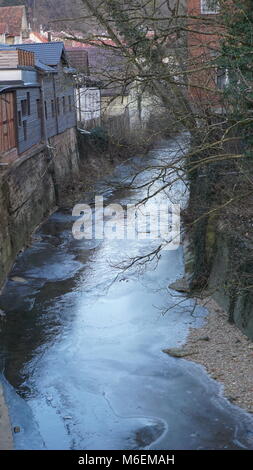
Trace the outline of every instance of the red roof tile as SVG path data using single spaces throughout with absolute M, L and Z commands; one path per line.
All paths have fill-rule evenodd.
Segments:
M 41 34 L 37 32 L 33 31 L 31 34 L 37 38 L 41 43 L 47 43 L 48 41 L 48 39 L 44 36 Z
M 88 75 L 88 52 L 83 48 L 67 48 L 67 54 L 69 61 L 70 65 L 79 71 L 80 71 Z
M 15 36 L 19 36 L 22 30 L 22 19 L 25 14 L 25 6 L 15 6 L 11 7 L 1 7 L 0 10 L 0 17 L 1 23 L 3 23 L 7 24 L 8 28 L 8 33 L 11 35 Z

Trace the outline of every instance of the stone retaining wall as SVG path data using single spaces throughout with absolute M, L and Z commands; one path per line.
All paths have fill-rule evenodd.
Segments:
M 0 286 L 2 285 L 18 253 L 29 241 L 31 234 L 40 223 L 56 208 L 59 201 L 59 195 L 70 182 L 74 182 L 79 172 L 79 158 L 76 135 L 76 129 L 72 128 L 50 139 L 50 148 L 43 145 L 35 147 L 15 161 L 0 177 Z

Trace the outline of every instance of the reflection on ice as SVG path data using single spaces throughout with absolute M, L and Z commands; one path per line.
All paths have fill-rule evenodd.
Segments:
M 182 250 L 165 251 L 145 269 L 118 270 L 115 266 L 135 257 L 143 256 L 158 246 L 159 240 L 75 240 L 72 236 L 73 217 L 69 211 L 59 211 L 44 224 L 36 235 L 32 246 L 19 257 L 11 275 L 26 279 L 25 283 L 9 281 L 0 299 L 0 306 L 7 314 L 0 336 L 0 351 L 5 378 L 5 388 L 13 424 L 21 427 L 22 432 L 15 436 L 17 449 L 45 448 L 50 449 L 224 449 L 253 448 L 250 438 L 253 427 L 251 418 L 222 398 L 219 386 L 207 376 L 202 367 L 163 354 L 162 349 L 178 346 L 185 340 L 189 327 L 195 327 L 202 322 L 206 312 L 198 306 L 191 316 L 193 302 L 167 287 L 184 273 Z M 108 183 L 102 182 L 96 187 L 105 197 L 106 203 L 134 204 L 146 195 L 147 187 L 132 190 L 122 187 L 122 180 L 127 185 L 133 176 L 130 166 L 120 165 L 114 177 L 115 189 L 108 188 Z M 154 175 L 159 166 L 173 157 L 182 157 L 186 142 L 178 139 L 161 143 L 144 161 L 134 160 L 135 165 L 154 167 L 149 173 Z M 157 202 L 170 197 L 177 203 L 185 203 L 187 190 L 179 175 L 172 188 L 167 187 L 156 198 Z M 139 187 L 147 178 L 147 171 L 141 171 L 136 183 Z M 155 192 L 159 184 L 156 180 L 150 189 Z

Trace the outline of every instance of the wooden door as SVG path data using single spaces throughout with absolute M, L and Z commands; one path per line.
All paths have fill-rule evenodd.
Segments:
M 16 142 L 15 119 L 14 96 L 14 92 L 2 94 L 0 96 L 0 155 L 16 147 Z

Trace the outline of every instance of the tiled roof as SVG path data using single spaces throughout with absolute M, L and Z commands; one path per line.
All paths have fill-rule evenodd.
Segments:
M 50 43 L 39 43 L 20 45 L 16 45 L 17 48 L 22 48 L 29 51 L 34 52 L 37 60 L 39 60 L 43 63 L 50 66 L 55 66 L 59 64 L 61 60 L 62 55 L 64 51 L 64 44 L 61 42 L 52 42 Z
M 70 65 L 76 69 L 76 70 L 84 73 L 88 76 L 88 55 L 87 51 L 83 48 L 66 48 L 66 50 Z
M 8 25 L 6 23 L 0 22 L 0 33 L 1 35 L 4 34 L 8 33 Z
M 0 7 L 0 13 L 1 23 L 4 23 L 8 25 L 8 32 L 9 34 L 14 36 L 18 36 L 21 34 L 22 30 L 22 19 L 26 12 L 25 11 L 25 6 L 14 6 L 10 7 Z
M 34 41 L 28 38 L 27 39 L 23 39 L 23 44 L 33 44 L 34 42 Z
M 33 36 L 36 38 L 36 42 L 43 43 L 47 43 L 48 41 L 48 39 L 43 35 L 37 32 L 34 31 L 30 33 L 30 37 L 34 37 Z
M 53 68 L 45 64 L 38 60 L 35 61 L 35 66 L 39 69 L 45 71 L 43 72 L 57 73 L 57 71 Z
M 117 51 L 113 50 L 113 48 L 109 48 L 96 46 L 91 46 L 89 45 L 84 47 L 88 54 L 89 66 L 91 74 L 97 74 L 101 75 L 105 74 L 106 75 L 114 71 L 119 71 L 124 69 L 125 60 L 121 54 Z
M 54 66 L 58 65 L 61 61 L 62 55 L 66 56 L 65 55 L 65 50 L 63 42 L 53 42 L 49 43 L 43 43 L 23 44 L 19 44 L 7 46 L 8 47 L 17 49 L 21 49 L 35 53 L 36 60 L 37 60 L 49 66 Z M 0 49 L 4 47 L 0 44 Z
M 84 48 L 88 53 L 89 71 L 92 78 L 103 83 L 102 92 L 102 96 L 111 96 L 128 95 L 128 89 L 123 89 L 122 84 L 115 78 L 121 76 L 123 79 L 125 76 L 125 70 L 127 62 L 121 53 L 116 49 L 99 46 L 88 45 Z
M 16 90 L 17 88 L 22 89 L 27 88 L 27 84 L 25 84 L 21 81 L 11 81 L 11 83 L 9 84 L 1 84 L 0 82 L 0 94 L 3 93 L 5 93 L 9 91 Z M 29 88 L 37 88 L 40 86 L 37 84 L 28 84 Z
M 10 88 L 11 88 L 11 86 L 5 85 L 1 85 L 0 83 L 0 93 L 4 92 Z

